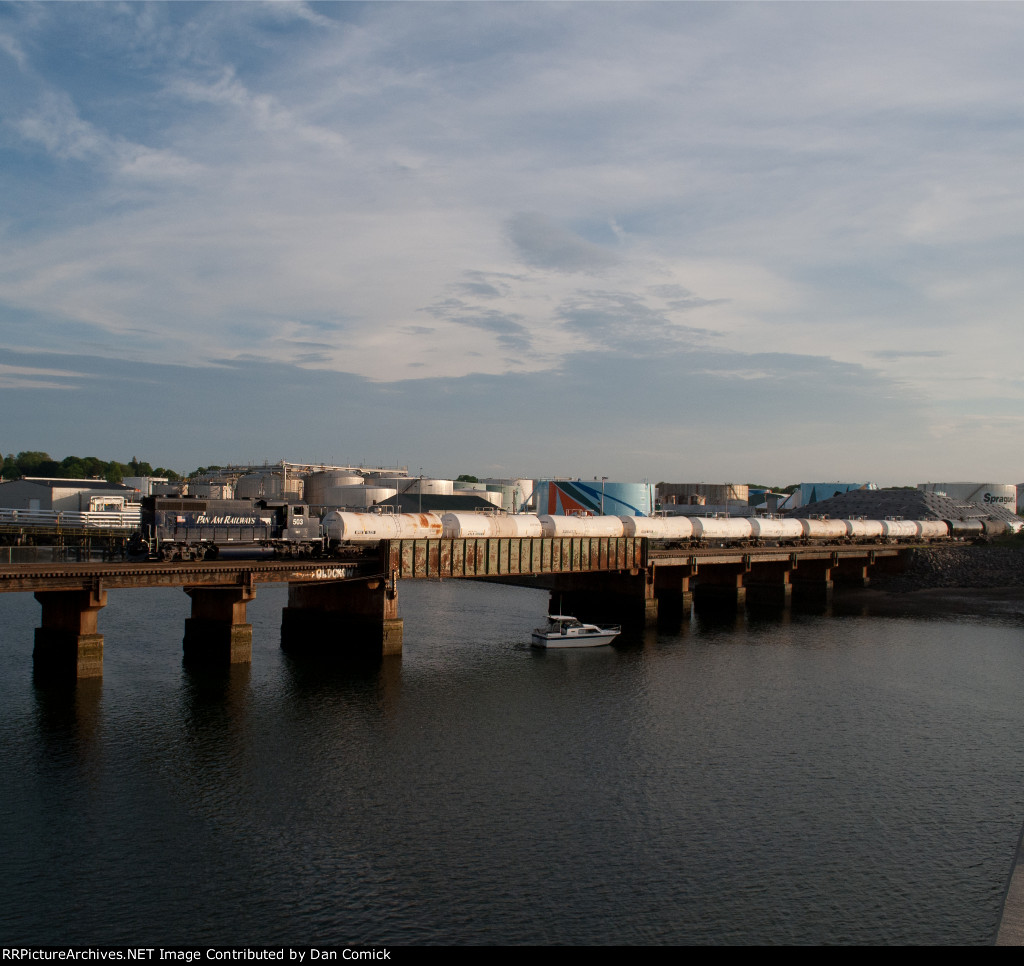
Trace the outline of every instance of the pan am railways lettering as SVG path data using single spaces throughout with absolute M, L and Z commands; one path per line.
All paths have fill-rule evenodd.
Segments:
M 268 518 L 261 518 L 254 516 L 209 516 L 205 514 L 201 514 L 196 517 L 196 525 L 254 525 L 261 523 L 269 525 L 272 521 Z

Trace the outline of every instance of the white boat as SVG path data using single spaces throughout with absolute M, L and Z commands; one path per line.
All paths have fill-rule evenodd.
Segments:
M 551 648 L 586 647 L 610 644 L 621 632 L 621 625 L 612 625 L 600 626 L 581 622 L 574 617 L 565 615 L 549 615 L 547 626 L 533 630 L 531 638 L 533 646 Z

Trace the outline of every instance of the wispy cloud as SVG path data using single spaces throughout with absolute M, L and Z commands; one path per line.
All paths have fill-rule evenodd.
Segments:
M 7 347 L 200 368 L 257 359 L 295 368 L 384 383 L 562 376 L 598 359 L 669 365 L 708 389 L 784 385 L 820 412 L 807 387 L 812 371 L 856 373 L 894 409 L 894 426 L 932 412 L 937 433 L 981 433 L 992 398 L 1019 404 L 1021 276 L 1020 107 L 1024 78 L 1016 43 L 1024 18 L 1019 5 L 683 4 L 113 4 L 9 5 L 0 38 L 4 212 L 0 221 L 0 342 Z M 808 359 L 804 387 L 778 359 Z M 63 386 L 58 376 L 22 376 Z

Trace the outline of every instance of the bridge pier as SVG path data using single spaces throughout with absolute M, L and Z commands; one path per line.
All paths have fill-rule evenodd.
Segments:
M 834 583 L 849 587 L 867 588 L 870 584 L 869 565 L 857 560 L 842 560 L 837 567 L 833 568 L 832 575 Z
M 740 563 L 711 568 L 705 567 L 695 585 L 695 598 L 697 605 L 718 608 L 740 609 L 745 605 L 747 597 L 747 588 L 745 582 L 750 565 Z
M 37 591 L 33 594 L 42 606 L 41 626 L 36 628 L 33 657 L 35 673 L 41 677 L 58 677 L 79 679 L 103 677 L 103 636 L 98 633 L 98 613 L 107 603 L 106 591 L 95 589 L 70 591 Z
M 238 664 L 251 662 L 252 644 L 252 625 L 246 622 L 246 606 L 255 596 L 255 589 L 249 585 L 234 587 L 186 587 L 185 591 L 192 600 L 191 617 L 186 619 L 183 643 L 185 661 L 192 663 Z
M 746 580 L 748 602 L 751 606 L 769 608 L 788 608 L 792 605 L 793 586 L 791 580 L 791 568 L 786 564 L 764 564 L 753 570 Z
M 831 603 L 834 585 L 832 572 L 836 562 L 827 560 L 803 560 L 798 566 L 794 566 L 792 573 L 795 599 L 798 603 L 815 605 Z
M 655 594 L 654 568 L 643 570 L 554 575 L 551 581 L 549 612 L 567 613 L 585 621 L 600 623 L 619 623 L 635 627 L 652 627 L 657 625 L 659 601 Z
M 282 648 L 295 654 L 381 658 L 390 655 L 401 655 L 404 623 L 397 615 L 397 579 L 393 578 L 289 584 L 288 606 L 284 608 L 282 616 Z
M 681 567 L 670 566 L 654 568 L 654 589 L 658 606 L 658 622 L 665 626 L 673 625 L 677 626 L 690 619 L 692 613 L 694 596 L 691 582 L 698 571 L 696 565 Z

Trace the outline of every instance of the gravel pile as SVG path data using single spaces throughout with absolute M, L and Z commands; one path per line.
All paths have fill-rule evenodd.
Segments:
M 873 577 L 871 587 L 899 593 L 932 588 L 973 588 L 984 589 L 1024 587 L 1024 551 L 1015 547 L 964 546 L 914 550 L 904 574 Z

